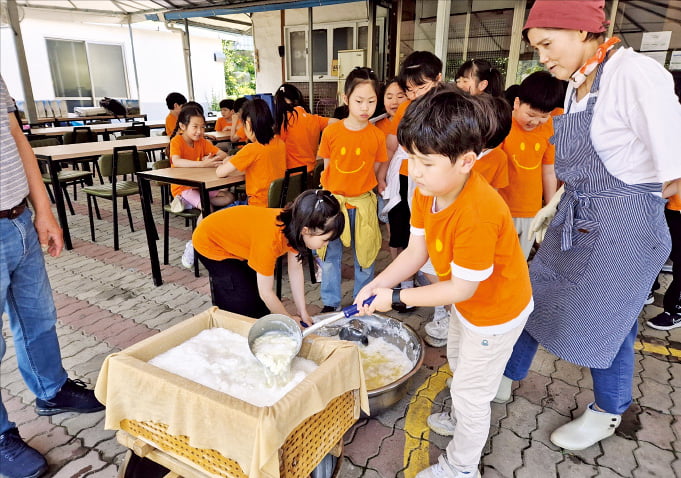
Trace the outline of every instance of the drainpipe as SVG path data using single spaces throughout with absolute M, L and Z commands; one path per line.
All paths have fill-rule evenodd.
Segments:
M 26 117 L 29 124 L 37 122 L 37 114 L 26 57 L 20 25 L 16 0 L 8 0 L 7 7 L 10 24 L 14 34 L 14 40 L 19 67 L 22 79 L 22 84 L 24 92 L 25 108 Z
M 186 74 L 188 99 L 192 101 L 194 100 L 194 92 L 192 72 L 191 61 L 191 52 L 188 27 L 188 22 L 185 18 L 185 30 L 179 28 L 172 24 L 166 19 L 164 14 L 159 15 L 163 18 L 165 26 L 170 31 L 179 33 L 182 35 L 183 55 L 185 66 L 185 72 Z

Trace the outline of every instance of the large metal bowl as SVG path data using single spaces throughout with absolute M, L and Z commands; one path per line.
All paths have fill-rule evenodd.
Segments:
M 382 338 L 405 352 L 414 365 L 412 369 L 400 378 L 382 387 L 368 391 L 370 410 L 372 416 L 377 415 L 388 409 L 401 400 L 407 393 L 412 376 L 420 369 L 424 359 L 424 347 L 423 340 L 410 326 L 390 317 L 378 314 L 374 315 L 344 319 L 316 331 L 319 336 L 337 337 L 344 326 L 352 319 L 359 319 L 370 327 L 369 336 L 373 337 Z M 332 314 L 321 314 L 314 319 L 320 320 Z

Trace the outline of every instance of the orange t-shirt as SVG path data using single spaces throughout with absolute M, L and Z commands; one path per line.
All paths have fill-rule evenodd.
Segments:
M 209 154 L 214 154 L 220 151 L 213 143 L 203 138 L 197 141 L 191 146 L 186 142 L 181 134 L 177 134 L 170 142 L 170 147 L 171 167 L 176 167 L 172 162 L 172 157 L 178 154 L 181 158 L 193 161 L 199 161 L 205 156 Z M 171 186 L 171 195 L 176 196 L 185 190 L 192 189 L 192 187 L 173 184 Z
M 434 197 L 422 196 L 418 188 L 414 192 L 411 220 L 413 234 L 424 234 L 429 256 L 440 280 L 448 280 L 453 276 L 470 281 L 479 282 L 477 290 L 470 299 L 455 304 L 457 311 L 471 324 L 482 327 L 503 324 L 518 317 L 529 304 L 532 296 L 528 267 L 520 246 L 509 209 L 493 188 L 474 170 L 453 204 L 438 212 L 432 212 Z
M 221 132 L 222 131 L 230 131 L 232 124 L 232 120 L 228 120 L 221 116 L 217 120 L 214 127 L 215 131 Z
M 289 124 L 285 130 L 282 126 L 280 133 L 281 139 L 286 143 L 287 169 L 303 166 L 306 166 L 308 172 L 313 171 L 316 161 L 317 155 L 316 155 L 322 130 L 328 125 L 329 118 L 307 113 L 302 106 L 295 106 L 295 110 L 297 114 L 289 113 L 287 119 Z
M 473 170 L 478 172 L 493 188 L 498 189 L 504 188 L 509 185 L 508 170 L 508 158 L 506 152 L 502 149 L 501 144 L 477 160 L 474 164 Z
M 509 185 L 498 191 L 509 206 L 513 218 L 525 218 L 534 217 L 543 204 L 543 189 L 542 166 L 555 163 L 555 146 L 548 141 L 554 134 L 552 119 L 530 131 L 523 130 L 514 118 L 511 130 L 501 146 L 508 156 L 508 173 Z
M 677 194 L 675 194 L 669 198 L 665 208 L 676 211 L 681 211 L 681 195 Z
M 373 189 L 377 184 L 374 168 L 374 163 L 387 161 L 386 137 L 380 130 L 370 123 L 364 129 L 356 131 L 350 130 L 345 127 L 344 120 L 330 125 L 324 130 L 318 155 L 330 161 L 321 176 L 321 183 L 324 188 L 334 193 L 349 197 L 356 197 Z
M 268 207 L 268 191 L 271 182 L 285 175 L 286 167 L 286 149 L 285 144 L 279 137 L 275 135 L 266 146 L 258 142 L 246 144 L 235 156 L 230 158 L 230 162 L 240 171 L 245 174 L 246 191 L 248 198 L 248 206 Z
M 561 107 L 557 107 L 553 109 L 550 114 L 552 117 L 564 114 L 564 109 Z
M 178 120 L 177 116 L 176 116 L 171 113 L 169 113 L 166 118 L 165 121 L 165 129 L 167 136 L 171 136 L 173 133 L 177 124 L 177 120 Z
M 392 123 L 392 119 L 389 117 L 385 117 L 378 121 L 373 124 L 382 131 L 386 136 L 389 134 L 393 134 L 394 128 Z
M 195 249 L 204 257 L 217 261 L 228 259 L 246 260 L 252 269 L 265 276 L 273 276 L 277 258 L 288 252 L 296 252 L 288 243 L 276 218 L 280 213 L 282 209 L 256 207 L 250 206 L 239 206 L 223 209 L 207 216 L 200 222 L 192 236 L 192 243 Z
M 412 100 L 406 100 L 399 106 L 395 114 L 392 119 L 392 123 L 393 129 L 390 133 L 391 134 L 397 135 L 397 131 L 399 124 L 404 116 L 407 108 L 411 104 Z M 400 167 L 399 174 L 404 176 L 408 176 L 408 159 L 403 159 Z

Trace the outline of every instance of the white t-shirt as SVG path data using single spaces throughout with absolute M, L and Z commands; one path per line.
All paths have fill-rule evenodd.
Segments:
M 656 61 L 629 48 L 621 48 L 615 52 L 604 66 L 591 128 L 591 139 L 596 150 L 608 171 L 615 177 L 628 184 L 670 181 L 681 177 L 681 105 L 674 92 L 673 80 L 670 74 Z M 573 97 L 570 113 L 586 110 L 590 93 L 576 103 L 574 96 L 575 92 L 570 84 L 566 95 L 565 110 Z

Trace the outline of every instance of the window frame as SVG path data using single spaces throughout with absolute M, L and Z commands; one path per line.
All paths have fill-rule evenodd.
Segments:
M 116 46 L 120 48 L 123 71 L 122 73 L 124 82 L 125 96 L 121 99 L 126 99 L 130 98 L 130 89 L 125 44 L 121 42 L 93 41 L 87 40 L 66 38 L 50 37 L 45 37 L 46 51 L 48 51 L 47 46 L 47 41 L 71 42 L 84 44 L 87 61 L 88 73 L 91 91 L 91 95 L 82 97 L 58 96 L 52 76 L 50 78 L 53 84 L 53 89 L 56 100 L 64 100 L 70 102 L 80 102 L 81 104 L 91 102 L 93 106 L 99 106 L 99 101 L 105 97 L 96 95 L 96 89 L 93 77 L 90 45 L 97 45 Z M 47 54 L 49 65 L 53 61 L 48 52 Z

